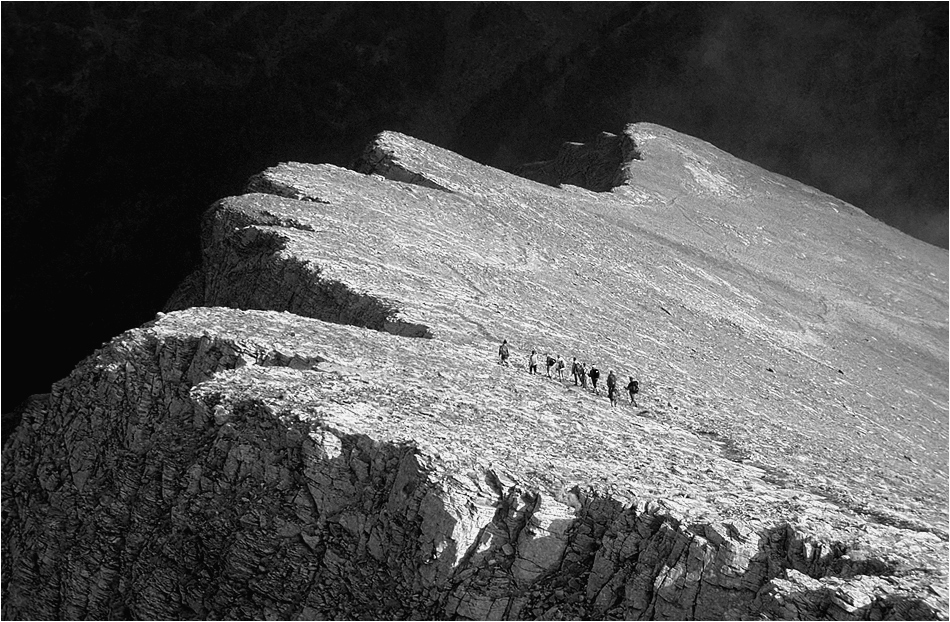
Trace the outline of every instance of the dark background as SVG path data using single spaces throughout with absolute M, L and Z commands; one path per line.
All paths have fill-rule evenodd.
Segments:
M 201 212 L 216 199 L 240 192 L 248 176 L 283 160 L 350 165 L 371 137 L 383 129 L 399 130 L 502 169 L 551 156 L 563 140 L 588 140 L 600 131 L 619 132 L 627 122 L 651 121 L 704 139 L 742 158 L 822 189 L 919 238 L 946 248 L 948 217 L 948 3 L 828 4 L 478 3 L 424 4 L 388 3 L 3 3 L 2 14 L 3 413 L 64 375 L 103 342 L 154 317 L 180 280 L 198 264 L 198 225 Z

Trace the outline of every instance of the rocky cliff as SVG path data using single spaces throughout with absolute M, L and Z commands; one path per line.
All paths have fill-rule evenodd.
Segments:
M 249 618 L 676 619 L 721 618 L 938 619 L 947 617 L 947 254 L 875 221 L 848 204 L 660 126 L 639 124 L 522 169 L 543 184 L 492 169 L 404 135 L 383 132 L 367 149 L 354 171 L 327 165 L 284 163 L 250 179 L 247 194 L 219 200 L 203 220 L 203 268 L 189 277 L 155 321 L 113 339 L 22 410 L 23 421 L 3 451 L 3 616 L 9 618 Z M 611 406 L 604 396 L 523 368 L 531 349 L 577 359 L 642 381 L 639 404 Z M 494 352 L 503 337 L 513 346 L 515 366 L 498 366 Z

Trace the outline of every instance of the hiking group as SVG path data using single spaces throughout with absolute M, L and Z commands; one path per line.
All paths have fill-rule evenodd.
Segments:
M 600 377 L 600 372 L 595 365 L 591 364 L 589 369 L 575 357 L 572 359 L 571 372 L 575 386 L 581 386 L 585 391 L 588 387 L 588 379 L 595 394 L 599 395 L 597 384 Z M 558 354 L 556 358 L 550 354 L 545 354 L 546 373 L 549 378 L 553 378 L 552 369 L 556 372 L 558 381 L 564 382 L 564 370 L 566 366 L 564 359 Z M 617 399 L 617 379 L 613 370 L 609 370 L 606 382 L 607 386 L 607 394 L 612 406 L 616 405 Z M 629 381 L 626 387 L 632 405 L 637 406 L 636 396 L 639 392 L 639 383 L 628 375 Z M 509 366 L 510 351 L 507 340 L 503 340 L 498 350 L 501 365 Z M 533 349 L 528 359 L 528 374 L 538 374 L 539 354 Z

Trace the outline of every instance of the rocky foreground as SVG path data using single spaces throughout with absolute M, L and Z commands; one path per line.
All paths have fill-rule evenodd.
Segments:
M 941 619 L 947 616 L 947 252 L 906 237 L 837 199 L 734 158 L 703 142 L 654 125 L 638 124 L 588 145 L 567 145 L 554 161 L 529 164 L 521 172 L 548 185 L 485 167 L 400 134 L 384 133 L 369 147 L 354 172 L 328 165 L 282 164 L 251 179 L 247 194 L 218 201 L 205 216 L 203 263 L 154 322 L 119 336 L 30 404 L 3 453 L 3 614 L 4 618 L 503 619 Z M 532 348 L 639 378 L 643 389 L 638 408 L 523 369 Z M 515 367 L 498 366 L 494 352 L 503 337 L 514 346 Z

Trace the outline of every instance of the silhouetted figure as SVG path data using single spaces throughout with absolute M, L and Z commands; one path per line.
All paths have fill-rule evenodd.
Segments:
M 576 385 L 577 387 L 580 383 L 579 379 L 581 374 L 580 370 L 580 366 L 575 356 L 572 359 L 572 366 L 571 371 L 573 378 L 575 387 Z
M 557 355 L 556 368 L 559 381 L 563 381 L 563 371 L 565 367 L 565 362 L 561 355 Z
M 599 392 L 597 388 L 597 384 L 600 374 L 600 373 L 596 366 L 592 364 L 589 372 L 588 372 L 594 392 L 599 395 Z
M 532 349 L 532 353 L 529 357 L 528 365 L 530 374 L 537 374 L 537 359 L 538 359 L 536 351 Z
M 639 394 L 639 386 L 638 381 L 634 380 L 630 375 L 628 384 L 627 389 L 629 393 L 631 402 L 635 406 L 637 406 L 636 398 L 635 397 L 638 392 Z
M 499 347 L 498 353 L 500 357 L 500 364 L 507 366 L 511 366 L 508 361 L 510 355 L 509 348 L 507 344 L 507 340 L 503 340 L 502 344 Z
M 616 402 L 616 377 L 613 371 L 610 369 L 607 378 L 608 397 L 611 403 L 611 406 L 615 406 Z
M 578 370 L 582 388 L 586 389 L 588 385 L 587 384 L 587 371 L 583 363 L 578 363 L 579 368 Z
M 551 372 L 552 367 L 556 364 L 556 359 L 548 353 L 544 356 L 546 356 L 546 371 L 548 378 L 552 377 Z

